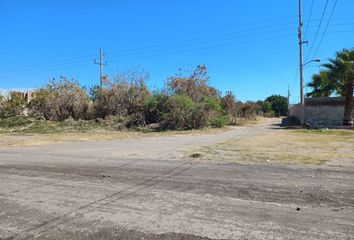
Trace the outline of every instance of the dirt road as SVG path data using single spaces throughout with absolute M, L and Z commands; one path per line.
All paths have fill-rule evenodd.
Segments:
M 90 142 L 20 148 L 0 148 L 0 239 L 354 239 L 354 169 L 348 168 L 297 166 L 285 166 L 266 164 L 239 164 L 211 162 L 186 158 L 186 149 L 220 142 L 236 138 L 247 138 L 275 130 L 273 125 L 275 120 L 270 120 L 260 125 L 250 128 L 239 128 L 217 135 L 206 135 L 146 138 L 100 142 Z
M 185 157 L 185 149 L 218 143 L 231 139 L 235 139 L 245 137 L 249 137 L 253 135 L 258 135 L 271 130 L 270 128 L 275 124 L 280 122 L 280 119 L 264 119 L 259 125 L 252 127 L 236 127 L 232 128 L 228 131 L 216 134 L 208 134 L 186 135 L 148 137 L 120 139 L 111 141 L 91 142 L 82 142 L 58 144 L 36 146 L 30 147 L 0 147 L 1 154 L 8 154 L 12 156 L 16 154 L 27 154 L 36 155 L 36 158 L 40 164 L 43 161 L 38 159 L 44 156 L 44 162 L 52 161 L 46 156 L 50 155 L 69 156 L 74 159 L 66 159 L 71 163 L 77 159 L 74 157 L 79 157 L 79 162 L 81 165 L 81 158 L 94 158 L 94 162 L 98 159 L 113 159 L 118 158 L 141 159 L 141 158 L 154 160 L 159 159 L 165 160 L 178 159 Z

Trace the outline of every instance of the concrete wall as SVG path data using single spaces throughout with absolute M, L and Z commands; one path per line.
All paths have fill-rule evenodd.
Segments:
M 341 97 L 321 97 L 317 98 L 309 98 L 305 100 L 305 112 L 300 104 L 294 105 L 290 108 L 289 115 L 297 117 L 302 123 L 308 123 L 315 126 L 341 126 L 343 122 L 344 110 L 344 106 L 345 98 Z M 305 113 L 305 116 L 302 115 Z
M 301 124 L 304 124 L 305 120 L 304 122 L 304 113 L 303 108 L 301 104 L 295 104 L 297 105 L 292 105 L 289 110 L 289 116 L 294 117 L 295 117 L 300 120 Z

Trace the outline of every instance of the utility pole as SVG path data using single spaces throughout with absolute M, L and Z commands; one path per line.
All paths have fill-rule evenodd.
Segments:
M 105 66 L 107 65 L 103 63 L 103 56 L 104 56 L 102 52 L 102 48 L 99 48 L 99 61 L 98 63 L 95 59 L 94 61 L 94 65 L 95 64 L 99 65 L 99 69 L 100 79 L 99 77 L 100 83 L 100 88 L 102 92 L 103 83 L 102 85 L 103 77 L 103 66 Z
M 290 85 L 288 85 L 288 93 L 287 97 L 288 105 L 288 116 L 290 112 L 289 113 L 290 109 L 290 95 L 291 97 L 290 89 Z
M 299 0 L 299 23 L 298 36 L 299 40 L 300 60 L 300 102 L 303 107 L 305 103 L 303 88 L 304 88 L 303 77 L 303 45 L 304 43 L 302 37 L 303 39 L 302 32 L 303 25 L 302 18 L 302 0 Z

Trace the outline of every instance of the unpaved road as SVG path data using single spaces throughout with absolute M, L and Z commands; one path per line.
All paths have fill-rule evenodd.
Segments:
M 96 143 L 91 142 L 19 148 L 0 148 L 0 239 L 307 239 L 354 239 L 354 168 L 298 166 L 285 166 L 266 164 L 238 164 L 211 162 L 185 158 L 184 149 L 217 143 L 233 138 L 247 138 L 274 130 L 273 119 L 261 125 L 250 128 L 238 128 L 218 135 L 163 137 L 108 141 Z

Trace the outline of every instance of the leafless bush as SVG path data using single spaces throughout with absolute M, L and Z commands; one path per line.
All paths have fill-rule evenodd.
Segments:
M 180 69 L 180 72 L 175 76 L 169 78 L 166 84 L 166 88 L 170 94 L 175 95 L 186 95 L 190 97 L 194 102 L 199 102 L 203 100 L 206 96 L 211 97 L 218 97 L 219 93 L 216 89 L 208 85 L 209 78 L 207 72 L 207 67 L 204 65 L 198 65 L 197 68 L 189 73 L 185 73 L 184 71 Z

